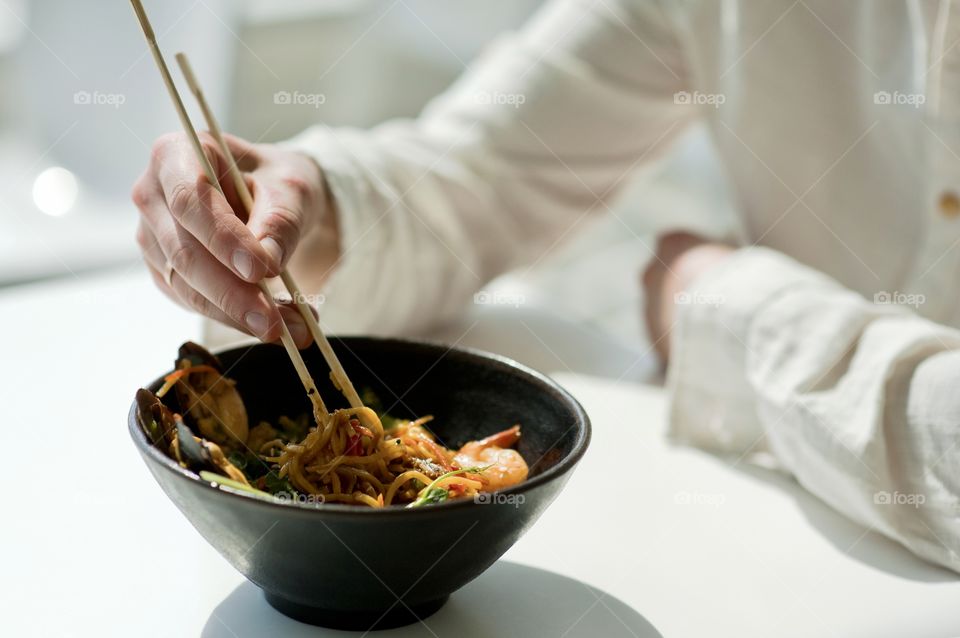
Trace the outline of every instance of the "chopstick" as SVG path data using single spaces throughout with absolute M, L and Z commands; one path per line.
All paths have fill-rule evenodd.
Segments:
M 179 118 L 182 126 L 210 183 L 223 195 L 223 191 L 212 165 L 204 152 L 200 141 L 170 74 L 157 42 L 154 32 L 140 0 L 130 1 Z M 320 424 L 326 424 L 329 415 L 315 384 L 285 323 L 281 320 L 281 341 L 292 362 L 313 406 L 315 419 Z M 262 281 L 258 284 L 268 303 L 276 309 L 276 303 L 266 283 Z
M 288 271 L 284 268 L 280 276 L 305 322 L 331 371 L 334 383 L 344 395 L 351 407 L 356 408 L 363 407 L 363 403 L 324 333 L 309 307 L 304 301 L 304 296 Z M 253 197 L 231 151 L 224 138 L 222 130 L 207 101 L 200 85 L 186 55 L 181 52 L 175 56 L 189 88 L 197 100 L 210 131 L 216 140 L 228 164 L 230 174 L 234 182 L 241 201 L 248 215 L 253 211 Z

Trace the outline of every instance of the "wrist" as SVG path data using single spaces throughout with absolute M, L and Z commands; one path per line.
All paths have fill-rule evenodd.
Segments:
M 323 169 L 313 157 L 297 150 L 292 150 L 304 167 L 300 170 L 304 183 L 310 185 L 305 195 L 306 200 L 305 204 L 306 218 L 303 232 L 297 250 L 288 263 L 288 267 L 305 288 L 312 290 L 319 290 L 330 276 L 340 258 L 341 252 L 339 213 L 335 198 L 329 186 Z

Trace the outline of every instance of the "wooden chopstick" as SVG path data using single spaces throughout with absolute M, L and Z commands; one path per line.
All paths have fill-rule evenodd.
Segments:
M 211 109 L 199 84 L 185 53 L 179 51 L 175 56 L 189 89 L 196 99 L 209 129 L 229 164 L 229 172 L 233 180 L 245 211 L 249 216 L 253 206 L 253 197 L 225 141 L 222 130 Z
M 288 271 L 284 269 L 280 276 L 304 320 L 330 369 L 335 383 L 353 408 L 363 407 L 363 403 L 315 317 L 306 303 L 299 288 Z M 216 140 L 226 160 L 241 201 L 248 215 L 253 211 L 253 197 L 231 151 L 224 138 L 222 130 L 207 101 L 200 85 L 186 55 L 181 52 L 175 56 L 189 88 L 197 100 L 210 131 Z
M 223 192 L 212 165 L 204 152 L 198 135 L 191 121 L 160 50 L 153 30 L 140 0 L 130 0 L 150 49 L 178 115 L 183 128 L 189 139 L 210 183 L 223 195 Z M 313 380 L 285 323 L 281 320 L 281 340 L 313 405 L 315 420 L 320 424 L 326 424 L 329 415 Z M 259 287 L 269 303 L 276 309 L 276 303 L 266 283 L 261 280 Z

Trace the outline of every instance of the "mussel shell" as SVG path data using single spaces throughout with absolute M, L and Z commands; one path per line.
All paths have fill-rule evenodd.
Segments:
M 177 460 L 182 466 L 199 474 L 205 470 L 220 475 L 225 475 L 234 480 L 247 484 L 247 479 L 243 472 L 227 460 L 222 450 L 216 444 L 204 439 L 197 440 L 179 415 L 174 415 L 177 433 L 177 444 L 173 449 Z
M 181 360 L 187 359 L 192 365 L 208 365 L 214 368 L 222 374 L 223 370 L 222 364 L 218 358 L 206 349 L 195 342 L 187 341 L 182 344 L 178 351 L 178 357 L 174 367 L 179 369 Z
M 179 415 L 174 415 L 177 434 L 177 460 L 188 469 L 198 472 L 205 470 L 216 471 L 216 467 L 213 463 L 209 452 L 203 444 L 194 438 L 194 434 Z
M 173 388 L 179 409 L 194 433 L 219 445 L 235 448 L 244 443 L 249 433 L 248 415 L 242 399 L 231 382 L 223 378 L 223 367 L 219 359 L 200 345 L 189 341 L 180 346 L 176 368 L 181 369 L 187 361 L 191 366 L 206 365 L 218 371 L 219 377 L 207 372 L 190 375 L 180 380 Z
M 152 391 L 141 388 L 136 392 L 136 421 L 153 445 L 184 467 L 198 473 L 205 470 L 220 474 L 224 474 L 246 483 L 245 475 L 227 460 L 219 446 L 202 438 L 198 441 L 195 434 L 179 414 L 172 412 Z
M 173 441 L 173 432 L 175 428 L 173 414 L 154 393 L 146 389 L 141 388 L 136 392 L 137 411 L 136 415 L 138 423 L 153 444 L 160 449 L 165 449 Z

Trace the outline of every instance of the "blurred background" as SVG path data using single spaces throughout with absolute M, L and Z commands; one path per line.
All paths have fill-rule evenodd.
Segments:
M 141 268 L 133 236 L 137 217 L 129 198 L 130 186 L 146 165 L 152 139 L 179 126 L 128 3 L 121 0 L 0 0 L 0 161 L 0 289 L 57 278 L 82 278 L 105 270 L 134 271 Z M 539 6 L 539 0 L 253 0 L 148 0 L 146 4 L 165 55 L 188 51 L 220 120 L 229 131 L 256 141 L 280 141 L 315 122 L 368 126 L 393 117 L 414 117 L 428 100 L 449 85 L 498 33 L 519 27 Z M 641 169 L 610 215 L 598 219 L 532 270 L 506 276 L 495 285 L 522 293 L 526 302 L 643 348 L 637 279 L 658 230 L 682 227 L 721 236 L 734 232 L 728 195 L 704 130 L 692 130 L 667 159 Z M 297 105 L 275 96 L 298 92 L 324 97 Z M 604 286 L 596 286 L 598 272 L 603 274 Z

